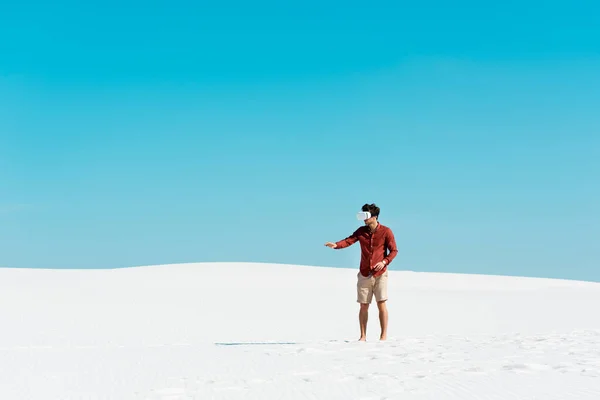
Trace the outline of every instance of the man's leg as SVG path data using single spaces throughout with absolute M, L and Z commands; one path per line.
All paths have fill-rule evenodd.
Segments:
M 386 340 L 387 338 L 388 315 L 387 304 L 388 295 L 387 291 L 388 275 L 388 270 L 385 273 L 377 278 L 374 287 L 374 295 L 375 295 L 379 312 L 379 317 L 380 325 L 381 329 L 380 340 Z
M 369 304 L 367 303 L 361 303 L 360 306 L 359 316 L 360 332 L 360 336 L 359 341 L 366 341 L 366 331 L 368 319 L 368 312 Z
M 379 311 L 379 318 L 381 330 L 380 340 L 386 340 L 387 338 L 388 311 L 386 304 L 386 300 L 377 302 L 377 304 Z
M 359 272 L 357 276 L 357 301 L 360 305 L 359 315 L 360 335 L 359 341 L 366 341 L 366 333 L 368 318 L 368 310 L 369 306 L 372 301 L 373 293 L 373 282 L 372 277 L 365 277 Z

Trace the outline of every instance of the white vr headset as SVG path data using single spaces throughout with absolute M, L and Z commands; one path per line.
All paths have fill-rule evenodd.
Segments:
M 370 218 L 371 217 L 371 213 L 369 212 L 361 211 L 357 213 L 357 219 L 363 221 Z

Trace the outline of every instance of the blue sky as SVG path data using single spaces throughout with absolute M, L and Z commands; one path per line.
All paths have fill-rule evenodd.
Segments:
M 358 267 L 359 246 L 336 252 L 323 246 L 324 242 L 342 239 L 359 225 L 354 216 L 362 204 L 375 201 L 382 209 L 381 222 L 393 228 L 400 250 L 393 269 L 554 277 L 600 281 L 600 54 L 599 7 L 593 3 L 501 2 L 422 2 L 418 5 L 390 3 L 308 2 L 293 6 L 275 2 L 229 3 L 220 7 L 194 2 L 14 2 L 2 9 L 0 25 L 0 266 L 42 268 L 108 268 L 167 263 L 214 261 L 244 261 Z

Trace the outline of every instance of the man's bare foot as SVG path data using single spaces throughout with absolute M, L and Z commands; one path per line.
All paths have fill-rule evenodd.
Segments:
M 384 341 L 388 338 L 384 335 L 383 335 L 380 337 L 380 341 Z
M 366 337 L 361 337 L 360 336 L 359 341 L 366 341 Z

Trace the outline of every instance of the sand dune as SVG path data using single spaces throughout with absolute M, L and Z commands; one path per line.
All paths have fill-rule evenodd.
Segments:
M 38 270 L 0 269 L 0 399 L 414 399 L 600 399 L 600 314 L 596 309 L 600 301 L 600 283 L 563 280 L 390 271 L 389 341 L 378 342 L 379 329 L 375 304 L 370 314 L 367 343 L 358 343 L 358 306 L 355 302 L 356 269 L 245 263 L 204 263 L 152 266 L 112 270 Z

